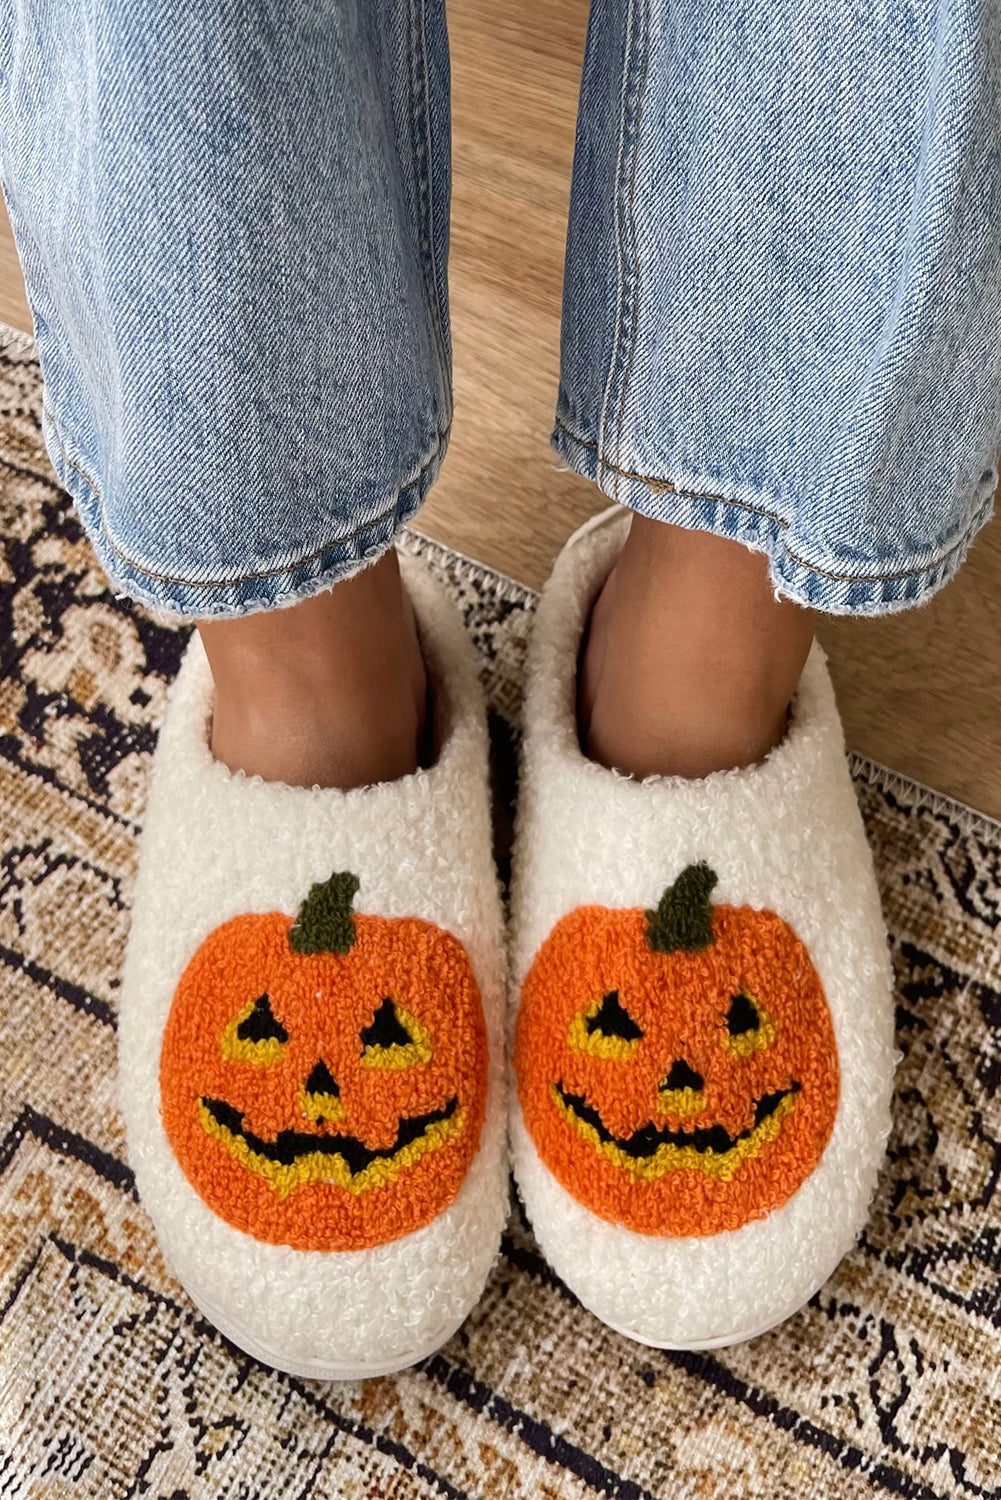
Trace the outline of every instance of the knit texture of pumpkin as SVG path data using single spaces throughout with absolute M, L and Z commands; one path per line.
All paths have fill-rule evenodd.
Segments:
M 182 975 L 164 1034 L 160 1071 L 163 1126 L 194 1189 L 228 1222 L 254 1237 L 300 1249 L 345 1250 L 379 1244 L 421 1228 L 454 1199 L 478 1146 L 485 1105 L 487 1044 L 479 992 L 466 953 L 452 935 L 426 920 L 351 914 L 351 899 L 360 882 L 351 872 L 339 872 L 313 887 L 295 920 L 279 912 L 236 916 L 207 936 Z
M 774 912 L 710 905 L 709 893 L 717 879 L 705 864 L 683 870 L 653 911 L 579 907 L 560 920 L 538 953 L 523 986 L 515 1058 L 523 1116 L 541 1158 L 568 1191 L 602 1217 L 643 1233 L 684 1236 L 713 1234 L 764 1216 L 787 1200 L 817 1165 L 830 1135 L 838 1102 L 838 1063 L 831 1020 L 817 973 L 796 934 Z

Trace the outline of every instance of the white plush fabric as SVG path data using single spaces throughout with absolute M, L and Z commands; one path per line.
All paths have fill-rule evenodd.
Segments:
M 561 555 L 538 608 L 529 654 L 511 917 L 512 1023 L 520 985 L 536 952 L 558 919 L 582 903 L 626 908 L 655 906 L 667 883 L 690 863 L 705 859 L 720 876 L 713 902 L 774 909 L 807 945 L 822 982 L 833 1021 L 841 1068 L 841 1094 L 833 1131 L 817 1169 L 781 1208 L 734 1231 L 704 1237 L 672 1238 L 642 1235 L 598 1218 L 563 1189 L 536 1154 L 512 1089 L 512 1146 L 516 1179 L 541 1247 L 555 1270 L 598 1317 L 641 1342 L 667 1347 L 706 1347 L 750 1337 L 789 1316 L 826 1280 L 863 1226 L 888 1133 L 894 1062 L 890 962 L 872 863 L 846 762 L 838 712 L 821 649 L 814 645 L 794 700 L 791 725 L 785 740 L 758 766 L 686 782 L 680 778 L 629 779 L 585 759 L 579 747 L 575 722 L 576 658 L 590 606 L 625 540 L 629 513 L 615 507 L 581 529 Z
M 474 654 L 452 603 L 418 560 L 401 556 L 401 569 L 415 608 L 428 667 L 436 689 L 436 719 L 443 736 L 435 765 L 398 781 L 350 791 L 293 788 L 231 773 L 210 755 L 211 676 L 196 633 L 171 696 L 155 759 L 122 993 L 120 1037 L 120 1093 L 139 1193 L 157 1228 L 163 1250 L 190 1295 L 214 1323 L 249 1352 L 290 1372 L 323 1378 L 363 1376 L 406 1366 L 441 1344 L 476 1303 L 497 1252 L 507 1204 L 503 1051 L 503 957 L 501 908 L 491 848 L 486 720 Z M 177 982 L 190 957 L 212 929 L 237 913 L 279 910 L 294 915 L 310 885 L 346 868 L 362 878 L 354 909 L 389 916 L 419 916 L 445 927 L 464 944 L 481 990 L 491 1057 L 487 1110 L 479 1150 L 454 1202 L 425 1228 L 376 1248 L 343 1252 L 302 1251 L 255 1241 L 217 1217 L 194 1191 L 175 1160 L 160 1121 L 158 1073 L 161 1039 Z

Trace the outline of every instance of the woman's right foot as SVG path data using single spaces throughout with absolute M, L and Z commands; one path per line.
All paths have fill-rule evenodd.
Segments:
M 358 1378 L 388 1373 L 427 1357 L 451 1335 L 476 1302 L 496 1256 L 508 1203 L 503 1084 L 503 952 L 500 905 L 490 837 L 488 735 L 475 654 L 455 606 L 419 559 L 402 558 L 401 565 L 435 690 L 436 757 L 421 778 L 383 779 L 361 792 L 290 786 L 277 781 L 233 776 L 211 755 L 205 734 L 215 692 L 200 638 L 192 640 L 171 696 L 155 753 L 120 1005 L 120 1089 L 138 1190 L 178 1280 L 218 1329 L 256 1358 L 305 1378 Z M 321 673 L 323 649 L 310 658 Z
M 293 605 L 232 620 L 204 621 L 198 625 L 214 679 L 211 752 L 230 769 L 291 785 L 348 788 L 398 778 L 417 769 L 426 717 L 427 680 L 412 607 L 402 584 L 396 549 L 391 549 L 375 563 L 328 590 Z

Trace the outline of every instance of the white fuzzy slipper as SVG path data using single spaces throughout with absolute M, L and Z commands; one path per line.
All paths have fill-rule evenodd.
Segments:
M 400 557 L 434 690 L 438 752 L 433 766 L 396 781 L 350 791 L 294 788 L 228 772 L 208 751 L 212 679 L 196 634 L 174 687 L 155 758 L 123 987 L 120 1036 L 120 1091 L 139 1191 L 177 1276 L 205 1315 L 236 1344 L 269 1364 L 308 1378 L 352 1378 L 391 1372 L 427 1356 L 451 1335 L 477 1301 L 496 1255 L 507 1204 L 503 1085 L 503 966 L 500 904 L 491 848 L 486 721 L 473 652 L 455 608 L 419 560 Z
M 637 1341 L 663 1347 L 708 1348 L 754 1337 L 798 1310 L 831 1273 L 862 1228 L 885 1147 L 894 1065 L 890 964 L 871 859 L 845 759 L 839 717 L 822 652 L 814 645 L 797 690 L 787 737 L 761 764 L 696 780 L 624 777 L 587 760 L 579 748 L 575 711 L 577 655 L 590 606 L 625 540 L 630 514 L 615 508 L 583 528 L 563 550 L 539 605 L 530 648 L 513 886 L 511 957 L 516 1006 L 512 1140 L 516 1179 L 542 1250 L 564 1281 L 599 1318 Z

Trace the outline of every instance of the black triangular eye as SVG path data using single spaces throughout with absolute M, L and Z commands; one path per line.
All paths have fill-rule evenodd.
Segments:
M 273 1014 L 267 993 L 258 997 L 250 1013 L 239 1023 L 236 1034 L 239 1040 L 254 1043 L 275 1040 L 283 1044 L 288 1041 L 288 1033 Z
M 395 1046 L 410 1046 L 413 1042 L 413 1038 L 399 1020 L 394 1003 L 391 998 L 386 997 L 375 1013 L 372 1023 L 361 1031 L 361 1041 L 364 1048 L 373 1047 L 387 1048 Z
M 315 1065 L 306 1081 L 305 1088 L 306 1092 L 312 1094 L 323 1094 L 339 1098 L 340 1090 L 338 1084 L 321 1058 Z
M 642 1030 L 621 1004 L 618 991 L 611 991 L 605 995 L 597 1011 L 586 1019 L 586 1028 L 589 1035 L 599 1034 L 606 1037 L 612 1037 L 627 1041 L 635 1041 L 643 1036 Z
M 744 993 L 739 993 L 732 998 L 727 1018 L 728 1031 L 730 1036 L 739 1036 L 758 1029 L 760 1024 L 760 1018 L 756 1008 L 751 1000 Z

